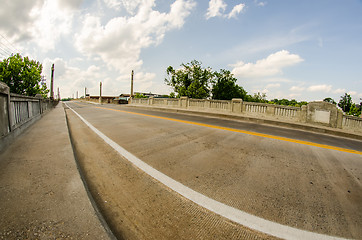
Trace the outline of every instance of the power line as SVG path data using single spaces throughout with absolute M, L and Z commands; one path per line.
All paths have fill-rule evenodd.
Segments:
M 8 53 L 10 52 L 4 49 L 0 46 L 0 56 L 1 54 L 2 58 L 6 58 L 12 55 L 10 54 L 12 53 Z
M 6 38 L 0 33 L 0 35 L 2 38 L 3 39 L 10 45 L 10 48 L 7 44 L 7 48 L 11 50 L 11 51 L 16 53 L 17 52 L 21 52 L 19 51 L 18 50 L 14 45 L 15 44 L 13 44 Z M 2 43 L 2 44 L 6 45 L 3 43 Z
M 4 42 L 1 38 L 0 41 L 1 39 L 0 43 L 2 47 L 12 52 L 13 52 L 13 49 L 11 48 L 6 44 Z
M 5 48 L 0 45 L 0 51 L 1 49 L 3 53 L 4 52 L 7 54 L 11 54 L 12 52 Z

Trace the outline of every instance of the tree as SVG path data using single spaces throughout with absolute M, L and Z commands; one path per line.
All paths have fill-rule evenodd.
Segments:
M 348 113 L 350 115 L 356 116 L 357 117 L 361 115 L 361 109 L 360 107 L 358 108 L 355 103 L 353 103 Z
M 345 94 L 344 96 L 341 96 L 341 98 L 338 104 L 338 106 L 342 108 L 343 112 L 348 113 L 349 113 L 350 109 L 352 105 L 352 99 L 350 95 L 346 93 Z
M 329 97 L 326 98 L 322 101 L 327 102 L 334 104 L 335 106 L 336 104 L 336 102 L 334 101 L 335 100 Z
M 41 81 L 42 65 L 34 60 L 30 60 L 27 56 L 23 58 L 20 54 L 16 54 L 0 62 L 0 80 L 6 83 L 10 88 L 10 92 L 20 94 L 31 96 L 35 96 L 37 94 L 42 94 L 44 98 L 49 91 L 44 83 L 41 87 L 40 83 Z
M 262 93 L 258 92 L 259 93 L 254 93 L 254 95 L 253 96 L 249 95 L 245 95 L 247 96 L 245 97 L 247 102 L 253 102 L 266 103 L 268 102 L 266 98 L 266 93 Z
M 135 98 L 147 98 L 147 96 L 142 95 L 144 94 L 136 93 L 134 97 Z
M 233 98 L 241 98 L 245 101 L 246 92 L 244 89 L 236 84 L 237 79 L 233 77 L 233 74 L 228 70 L 221 69 L 219 73 L 215 71 L 214 75 L 217 79 L 213 82 L 212 93 L 212 97 L 213 99 L 226 100 L 230 100 Z
M 189 63 L 185 64 L 181 64 L 182 68 L 176 71 L 171 65 L 167 68 L 166 72 L 168 76 L 165 80 L 165 83 L 173 88 L 178 95 L 178 97 L 182 96 L 186 96 L 192 98 L 196 98 L 201 99 L 206 98 L 210 96 L 210 85 L 213 78 L 213 74 L 210 68 L 202 68 L 201 62 L 194 60 Z

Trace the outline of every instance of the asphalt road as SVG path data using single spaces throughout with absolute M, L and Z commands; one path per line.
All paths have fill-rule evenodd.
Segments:
M 362 154 L 362 142 L 354 140 L 303 131 L 244 122 L 174 113 L 151 111 L 117 105 L 96 105 L 84 103 L 68 103 L 74 110 L 105 135 L 149 165 L 186 186 L 210 198 L 240 210 L 273 222 L 312 232 L 347 238 L 362 239 Z M 91 189 L 111 225 L 120 238 L 135 239 L 167 239 L 174 237 L 186 239 L 219 238 L 240 238 L 261 239 L 270 237 L 235 224 L 184 200 L 130 165 L 86 127 L 75 114 L 67 110 L 68 122 L 75 151 Z M 123 194 L 113 195 L 118 182 L 124 187 L 117 189 Z M 110 197 L 111 201 L 105 200 L 105 196 Z

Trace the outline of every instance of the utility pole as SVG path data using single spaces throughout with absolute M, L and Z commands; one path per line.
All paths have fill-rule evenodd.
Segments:
M 100 96 L 99 101 L 101 105 L 102 103 L 102 82 L 100 82 Z
M 84 98 L 86 98 L 87 90 L 87 88 L 85 86 Z
M 54 98 L 54 93 L 53 89 L 54 85 L 54 64 L 53 62 L 51 69 L 51 84 L 50 99 L 53 100 Z
M 132 69 L 131 78 L 131 91 L 130 96 L 132 99 L 133 95 L 133 82 L 134 72 Z
M 76 99 L 78 99 L 78 90 L 76 93 Z
M 62 99 L 60 98 L 60 94 L 59 87 L 57 88 L 58 96 L 58 100 Z

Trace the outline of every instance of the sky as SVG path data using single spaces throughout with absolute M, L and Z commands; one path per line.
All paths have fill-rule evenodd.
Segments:
M 164 83 L 167 67 L 172 66 L 177 69 L 181 64 L 197 60 L 201 62 L 203 67 L 210 67 L 215 71 L 222 69 L 230 70 L 237 79 L 237 83 L 251 95 L 258 92 L 266 93 L 267 99 L 281 98 L 294 99 L 301 101 L 318 101 L 330 96 L 338 102 L 341 96 L 347 93 L 351 95 L 354 102 L 359 103 L 362 96 L 362 0 L 212 0 L 208 1 L 184 0 L 36 0 L 29 1 L 18 0 L 0 0 L 0 60 L 12 54 L 17 52 L 43 63 L 43 74 L 47 80 L 47 86 L 50 86 L 51 65 L 55 63 L 54 92 L 59 86 L 61 98 L 83 96 L 85 86 L 89 95 L 99 95 L 99 83 L 103 85 L 102 95 L 115 96 L 130 92 L 131 71 L 134 70 L 134 91 L 139 92 L 149 92 L 161 94 L 168 94 L 173 90 Z

